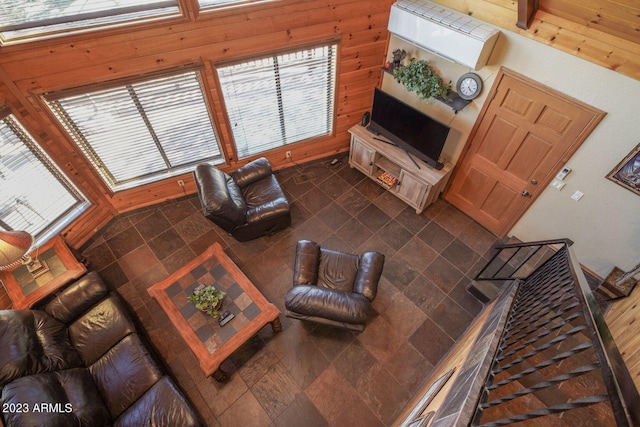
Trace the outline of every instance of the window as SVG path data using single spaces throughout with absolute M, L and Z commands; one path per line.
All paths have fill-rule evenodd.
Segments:
M 0 228 L 7 230 L 26 230 L 40 240 L 47 240 L 49 235 L 57 233 L 90 205 L 81 194 L 66 178 L 26 131 L 7 110 L 2 110 L 0 116 Z
M 274 1 L 272 0 L 198 0 L 199 6 L 202 8 L 211 7 L 215 7 L 233 5 L 257 3 L 261 2 Z
M 280 146 L 331 133 L 333 129 L 337 44 L 328 46 L 316 47 L 225 66 L 218 68 L 218 74 L 229 119 L 239 158 L 256 154 Z
M 161 77 L 141 82 L 119 82 L 117 86 L 89 92 L 82 88 L 68 92 L 54 93 L 46 96 L 48 104 L 112 191 L 116 191 L 155 181 L 186 172 L 195 164 L 202 161 L 223 162 L 222 157 L 204 98 L 198 71 L 191 71 L 182 74 Z
M 0 26 L 0 32 L 3 42 L 12 41 L 47 34 L 66 31 L 93 26 L 98 26 L 133 20 L 137 21 L 162 16 L 179 15 L 178 0 L 85 0 L 81 1 L 71 0 L 3 0 L 0 5 L 0 15 L 2 19 Z

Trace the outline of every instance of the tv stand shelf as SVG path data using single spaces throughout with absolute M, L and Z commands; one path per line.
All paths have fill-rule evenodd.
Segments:
M 360 124 L 348 129 L 351 136 L 349 163 L 352 168 L 356 168 L 388 190 L 397 197 L 415 209 L 417 214 L 421 214 L 425 208 L 435 201 L 444 188 L 451 173 L 452 165 L 447 161 L 442 169 L 438 170 L 413 156 L 419 168 L 413 162 L 405 151 L 397 147 L 378 140 Z M 390 187 L 379 182 L 378 177 L 385 172 L 397 178 L 397 182 Z

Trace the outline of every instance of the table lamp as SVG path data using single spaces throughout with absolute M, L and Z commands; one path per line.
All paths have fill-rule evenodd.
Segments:
M 25 265 L 34 278 L 48 271 L 48 267 L 36 259 L 32 259 L 28 254 L 32 248 L 35 241 L 34 237 L 29 233 L 25 231 L 8 231 L 0 230 L 0 271 L 5 270 L 11 271 L 17 268 L 21 265 Z

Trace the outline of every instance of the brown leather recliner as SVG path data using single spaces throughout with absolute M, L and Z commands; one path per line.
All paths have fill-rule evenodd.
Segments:
M 203 209 L 204 215 L 217 225 L 240 241 L 251 240 L 287 228 L 291 223 L 290 206 L 277 180 L 273 174 L 269 162 L 264 158 L 259 158 L 228 174 L 210 164 L 199 164 L 194 171 L 194 176 L 198 193 Z
M 293 286 L 288 292 L 285 298 L 286 316 L 302 320 L 307 320 L 357 331 L 363 332 L 372 310 L 371 302 L 376 298 L 378 284 L 383 269 L 384 255 L 377 252 L 366 252 L 360 256 L 321 248 L 319 244 L 306 240 L 298 241 L 294 269 Z

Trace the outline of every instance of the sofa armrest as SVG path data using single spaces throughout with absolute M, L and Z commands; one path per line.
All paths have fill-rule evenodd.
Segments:
M 44 307 L 44 311 L 55 318 L 66 324 L 70 324 L 97 302 L 102 299 L 108 294 L 109 290 L 97 272 L 93 271 L 88 273 L 64 289 L 57 295 Z
M 320 253 L 321 249 L 319 244 L 308 240 L 302 240 L 297 243 L 296 251 L 296 255 L 294 267 L 293 284 L 296 285 L 316 285 L 318 280 L 318 271 L 320 259 Z
M 234 180 L 241 188 L 261 179 L 270 176 L 272 173 L 271 165 L 266 158 L 262 157 L 251 162 L 230 173 Z
M 365 252 L 360 258 L 357 275 L 354 284 L 354 291 L 362 295 L 371 301 L 376 297 L 378 284 L 380 278 L 382 273 L 385 258 L 383 254 L 376 252 Z

